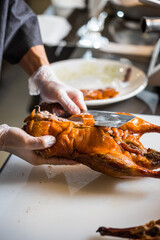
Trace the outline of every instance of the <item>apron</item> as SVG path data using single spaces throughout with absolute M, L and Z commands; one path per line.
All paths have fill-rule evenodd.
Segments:
M 32 47 L 36 45 L 41 45 L 42 43 L 39 27 L 37 17 L 29 7 L 23 0 L 0 0 L 0 69 L 1 71 L 2 58 L 3 58 L 12 64 L 18 63 L 27 51 Z

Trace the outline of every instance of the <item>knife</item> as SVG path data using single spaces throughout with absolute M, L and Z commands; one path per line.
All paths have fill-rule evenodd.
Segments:
M 95 126 L 99 126 L 112 127 L 116 127 L 116 128 L 121 126 L 131 120 L 135 118 L 135 116 L 133 115 L 128 115 L 118 114 L 114 112 L 105 111 L 89 110 L 88 112 L 93 115 L 93 117 L 95 120 Z

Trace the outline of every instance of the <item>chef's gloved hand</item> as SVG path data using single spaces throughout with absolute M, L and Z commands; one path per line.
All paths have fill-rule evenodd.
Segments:
M 40 94 L 42 100 L 49 103 L 54 102 L 59 102 L 65 110 L 69 112 L 71 114 L 77 114 L 81 112 L 81 110 L 87 111 L 86 105 L 84 101 L 83 95 L 81 91 L 63 83 L 59 81 L 59 80 L 54 73 L 50 66 L 46 65 L 45 65 L 41 67 L 40 67 L 37 72 L 34 73 L 29 79 L 29 91 L 30 95 L 36 95 Z
M 50 147 L 54 144 L 55 144 L 56 140 L 53 136 L 48 136 L 50 135 L 39 137 L 35 137 L 31 136 L 21 129 L 16 127 L 9 127 L 8 125 L 4 124 L 0 126 L 0 149 L 1 151 L 5 151 L 13 154 L 19 157 L 32 164 L 33 165 L 49 164 L 58 165 L 71 165 L 76 163 L 75 161 L 63 159 L 53 158 L 46 159 L 35 153 L 34 150 L 38 150 L 43 149 Z

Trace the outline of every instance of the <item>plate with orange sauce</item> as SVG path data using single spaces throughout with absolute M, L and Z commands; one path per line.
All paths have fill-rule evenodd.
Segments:
M 60 61 L 55 63 L 51 64 L 52 69 L 54 70 L 58 78 L 63 82 L 76 88 L 80 89 L 83 93 L 85 101 L 87 106 L 97 106 L 109 104 L 119 102 L 130 98 L 136 95 L 142 91 L 147 85 L 148 81 L 147 77 L 143 71 L 132 65 L 122 63 L 119 61 L 110 60 L 106 59 L 94 59 L 76 59 Z

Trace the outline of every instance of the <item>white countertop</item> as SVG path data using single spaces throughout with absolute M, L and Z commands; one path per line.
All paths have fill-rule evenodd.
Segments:
M 119 179 L 110 177 L 96 172 L 82 165 L 72 166 L 42 166 L 34 167 L 12 154 L 9 160 L 0 175 L 0 239 L 5 240 L 73 240 L 99 240 L 105 238 L 100 236 L 96 231 L 99 226 L 118 227 L 128 227 L 146 223 L 151 220 L 160 218 L 160 209 L 159 205 L 160 199 L 160 179 L 153 179 L 149 178 L 141 179 Z M 141 139 L 145 146 L 160 150 L 160 134 L 149 133 Z M 155 116 L 144 115 L 140 117 L 156 124 L 160 124 L 160 116 Z

